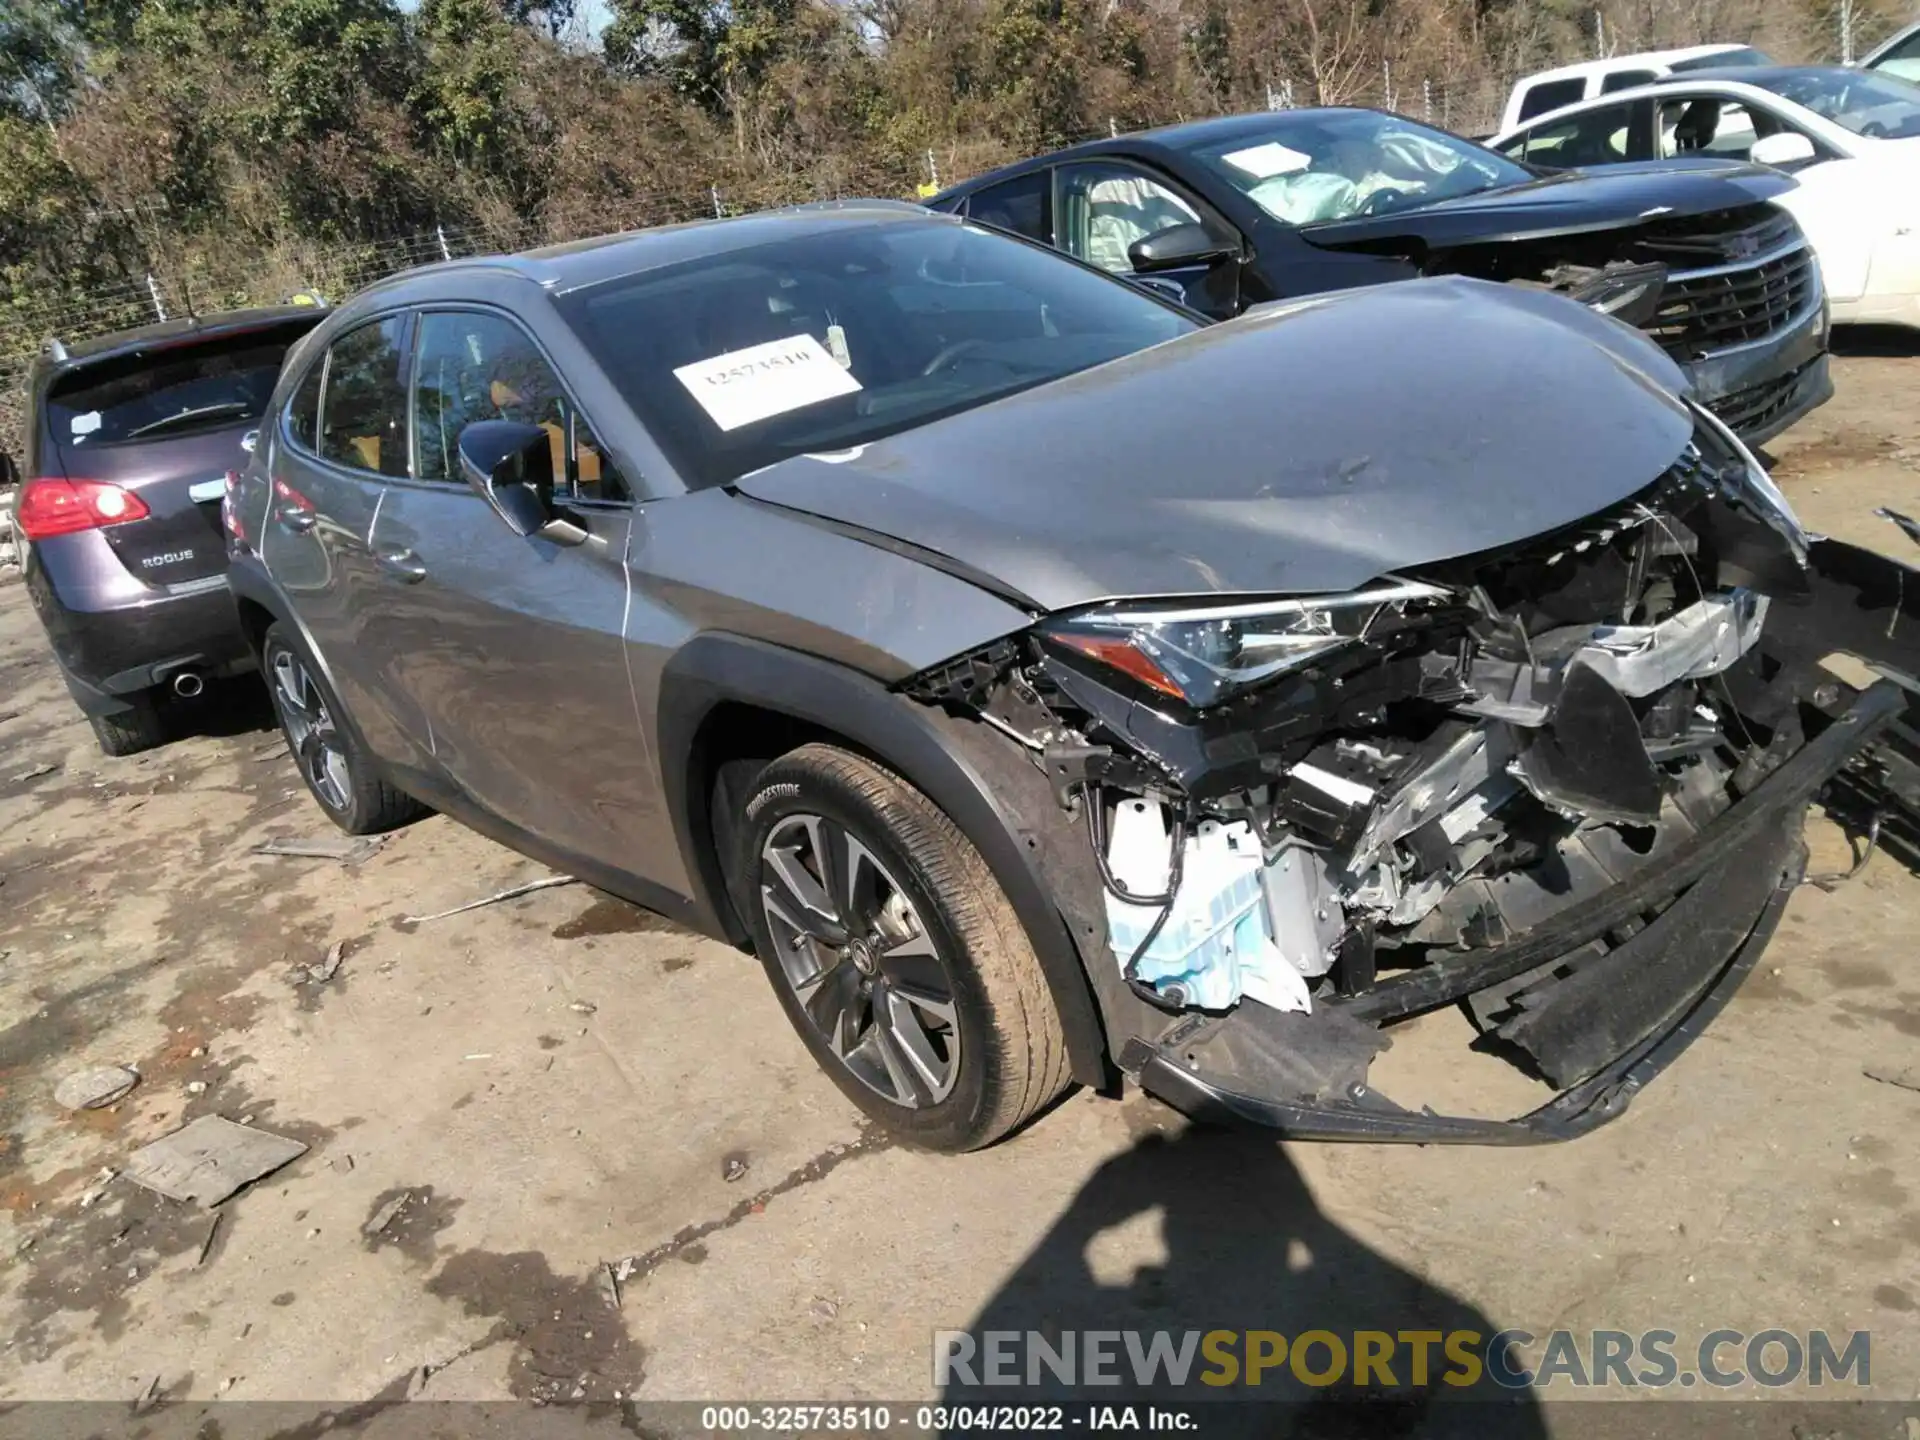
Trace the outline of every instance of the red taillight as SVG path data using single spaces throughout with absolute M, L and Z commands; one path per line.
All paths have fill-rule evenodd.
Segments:
M 27 483 L 20 492 L 15 509 L 15 523 L 28 540 L 36 540 L 139 520 L 149 517 L 149 509 L 139 496 L 117 485 L 102 481 L 37 478 Z
M 241 479 L 240 472 L 230 469 L 225 475 L 225 491 L 221 504 L 221 515 L 224 528 L 237 541 L 246 544 L 248 540 L 244 525 L 238 515 L 235 497 Z
M 312 501 L 283 480 L 276 478 L 273 482 L 273 491 L 283 511 L 312 512 L 315 508 Z

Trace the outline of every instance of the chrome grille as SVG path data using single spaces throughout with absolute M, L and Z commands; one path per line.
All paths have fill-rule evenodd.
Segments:
M 1797 232 L 1782 244 L 1747 261 L 1670 274 L 1655 315 L 1645 327 L 1650 335 L 1679 360 L 1686 361 L 1720 350 L 1768 338 L 1802 318 L 1819 297 L 1816 258 Z

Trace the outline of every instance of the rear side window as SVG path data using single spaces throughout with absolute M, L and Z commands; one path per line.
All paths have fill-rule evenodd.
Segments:
M 158 440 L 258 421 L 272 395 L 286 352 L 319 318 L 210 339 L 166 342 L 156 348 L 87 365 L 54 381 L 46 402 L 48 429 L 63 450 L 90 450 L 105 445 Z
M 336 340 L 331 348 L 322 408 L 319 444 L 320 456 L 337 464 L 392 477 L 408 475 L 407 402 L 402 363 L 406 322 L 403 316 L 394 316 L 359 327 Z
M 288 426 L 293 439 L 310 451 L 317 447 L 320 394 L 325 368 L 325 356 L 324 351 L 310 366 L 288 406 Z
M 1652 82 L 1658 78 L 1656 72 L 1648 70 L 1626 70 L 1612 73 L 1605 77 L 1601 86 L 1601 94 L 1612 93 Z
M 967 199 L 966 218 L 977 223 L 1013 233 L 1044 244 L 1052 244 L 1053 224 L 1051 197 L 1051 170 L 1041 170 L 984 189 Z
M 1555 121 L 1546 121 L 1504 147 L 1507 153 L 1536 164 L 1557 168 L 1600 166 L 1632 159 L 1632 101 L 1600 107 Z
M 1539 83 L 1526 90 L 1518 118 L 1523 121 L 1584 99 L 1584 79 L 1573 79 Z

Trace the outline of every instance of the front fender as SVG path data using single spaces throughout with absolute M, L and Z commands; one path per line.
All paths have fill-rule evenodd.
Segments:
M 907 778 L 953 820 L 985 859 L 1027 931 L 1060 1015 L 1075 1079 L 1098 1089 L 1109 1081 L 1104 1038 L 1080 956 L 1034 860 L 1027 827 L 946 728 L 959 722 L 888 690 L 862 674 L 811 656 L 730 634 L 707 632 L 679 650 L 662 673 L 656 731 L 666 800 L 685 868 L 720 929 L 741 933 L 719 865 L 706 796 L 692 793 L 692 778 L 703 772 L 697 748 L 703 724 L 718 705 L 733 701 L 765 709 L 837 734 Z

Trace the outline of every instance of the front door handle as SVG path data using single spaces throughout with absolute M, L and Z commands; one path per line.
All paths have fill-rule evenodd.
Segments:
M 428 569 L 413 550 L 402 547 L 384 547 L 374 550 L 375 563 L 383 573 L 403 583 L 417 583 L 426 577 Z

